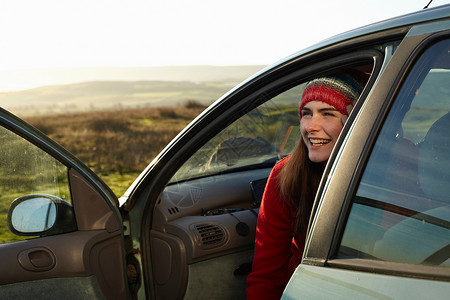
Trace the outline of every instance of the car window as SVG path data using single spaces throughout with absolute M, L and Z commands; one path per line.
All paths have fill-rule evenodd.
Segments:
M 23 238 L 12 233 L 9 229 L 7 223 L 7 216 L 10 205 L 16 198 L 27 195 L 34 194 L 48 194 L 53 195 L 70 202 L 70 197 L 68 181 L 67 168 L 48 154 L 29 142 L 5 128 L 0 126 L 0 243 L 6 243 Z
M 299 85 L 273 98 L 247 113 L 222 131 L 197 151 L 176 173 L 169 182 L 177 182 L 205 176 L 229 172 L 233 170 L 254 167 L 271 166 L 281 157 L 289 154 L 293 149 L 299 137 L 298 124 L 299 124 L 298 111 L 299 100 L 305 85 Z
M 450 266 L 449 250 L 450 236 L 450 91 L 448 84 L 450 80 L 450 42 L 445 40 L 437 43 L 427 49 L 416 62 L 399 92 L 377 139 L 356 192 L 338 252 L 338 257 L 351 257 L 414 264 Z

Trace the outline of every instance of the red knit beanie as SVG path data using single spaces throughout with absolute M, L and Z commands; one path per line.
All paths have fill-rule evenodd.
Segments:
M 348 73 L 340 73 L 340 74 L 314 79 L 307 84 L 303 93 L 299 109 L 301 119 L 301 110 L 308 102 L 315 101 L 320 101 L 328 104 L 334 107 L 345 116 L 348 116 L 352 109 L 354 104 L 359 97 L 362 91 L 364 86 L 360 79 Z

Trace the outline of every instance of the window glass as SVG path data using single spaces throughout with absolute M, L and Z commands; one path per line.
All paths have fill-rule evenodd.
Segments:
M 428 48 L 415 64 L 402 87 L 377 139 L 354 199 L 338 253 L 338 257 L 353 257 L 416 264 L 450 266 L 449 250 L 450 236 L 450 89 L 448 84 L 450 80 L 450 41 L 441 41 Z
M 11 233 L 7 224 L 7 216 L 9 207 L 12 201 L 21 196 L 32 194 L 50 194 L 56 196 L 70 202 L 70 196 L 68 182 L 67 168 L 48 154 L 19 136 L 0 126 L 0 243 L 4 243 L 14 241 L 22 238 Z
M 299 130 L 298 105 L 304 86 L 300 85 L 285 92 L 275 97 L 247 113 L 217 135 L 202 147 L 180 168 L 171 180 L 171 182 L 181 181 L 216 174 L 227 172 L 238 169 L 261 166 L 270 167 L 281 157 L 291 153 L 299 137 Z

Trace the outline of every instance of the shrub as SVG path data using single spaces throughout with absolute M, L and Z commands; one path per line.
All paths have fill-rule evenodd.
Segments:
M 185 104 L 184 106 L 189 109 L 202 109 L 206 108 L 206 105 L 203 104 L 198 101 L 194 100 L 188 100 Z

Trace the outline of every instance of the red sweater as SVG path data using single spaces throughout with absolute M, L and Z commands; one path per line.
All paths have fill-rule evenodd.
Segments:
M 255 245 L 255 250 L 252 271 L 247 280 L 247 299 L 280 299 L 283 291 L 289 279 L 301 260 L 305 241 L 306 229 L 297 234 L 293 235 L 295 212 L 293 208 L 283 203 L 279 190 L 278 175 L 289 158 L 287 157 L 275 165 L 269 177 L 263 197 L 258 218 Z

